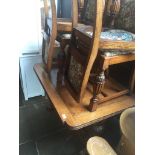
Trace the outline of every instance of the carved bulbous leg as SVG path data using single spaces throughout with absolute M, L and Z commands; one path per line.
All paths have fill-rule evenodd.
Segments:
M 93 96 L 90 101 L 89 107 L 88 107 L 90 111 L 95 111 L 97 109 L 98 101 L 98 97 L 97 99 L 98 94 L 100 94 L 104 85 L 105 81 L 105 77 L 103 69 L 99 74 L 96 75 L 94 80 L 93 87 Z
M 107 9 L 107 13 L 111 18 L 110 27 L 113 28 L 114 26 L 115 19 L 117 16 L 119 12 L 120 8 L 120 0 L 109 0 L 108 2 Z

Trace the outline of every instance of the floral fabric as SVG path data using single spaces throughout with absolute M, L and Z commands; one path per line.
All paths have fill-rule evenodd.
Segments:
M 134 34 L 131 33 L 123 30 L 119 30 L 113 29 L 112 30 L 104 31 L 106 32 L 101 32 L 101 34 L 100 38 L 107 40 L 117 40 L 117 41 L 119 40 L 122 41 L 120 40 L 125 41 L 133 41 L 135 39 Z
M 115 20 L 115 28 L 119 29 L 123 29 L 134 33 L 135 31 L 135 0 L 121 0 L 121 7 L 118 15 Z M 95 0 L 87 0 L 86 5 L 85 12 L 83 17 L 83 21 L 89 24 L 90 22 L 94 22 L 93 21 L 95 14 L 94 15 L 95 9 Z M 105 0 L 105 11 L 106 12 L 106 8 L 108 0 Z M 104 19 L 106 19 L 106 13 L 105 13 L 104 14 Z M 105 25 L 107 24 L 103 22 Z
M 80 90 L 82 79 L 83 72 L 83 68 L 81 64 L 76 61 L 73 57 L 72 55 L 71 57 L 68 73 L 68 78 L 71 85 L 75 90 L 77 92 L 81 91 Z
M 115 27 L 121 29 L 128 30 L 126 31 L 133 32 L 134 34 L 135 30 L 135 0 L 124 0 L 122 1 L 121 2 L 121 6 L 120 11 L 115 21 Z
M 121 55 L 126 55 L 134 53 L 134 51 L 127 51 L 113 50 L 104 50 L 100 49 L 101 53 L 101 55 L 103 55 L 109 57 Z
M 93 21 L 95 13 L 95 0 L 87 0 L 87 3 L 84 17 L 86 21 Z
M 124 41 L 134 41 L 135 39 L 135 35 L 131 33 L 124 30 L 112 29 L 108 29 L 110 30 L 107 30 L 103 32 L 101 32 L 100 38 L 106 40 L 121 41 L 121 40 Z M 87 34 L 91 35 L 94 33 L 90 32 L 87 32 Z
M 95 1 L 97 0 L 86 0 L 86 4 L 85 9 L 83 16 L 83 19 L 84 23 L 89 24 L 93 23 L 95 14 Z M 108 0 L 105 0 L 105 7 L 106 5 L 106 4 Z M 104 15 L 105 17 L 105 14 Z

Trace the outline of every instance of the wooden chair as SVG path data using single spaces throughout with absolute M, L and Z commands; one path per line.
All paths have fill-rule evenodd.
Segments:
M 57 18 L 55 8 L 52 8 L 54 7 L 50 5 L 50 1 L 48 0 L 44 0 L 44 9 L 45 15 L 44 30 L 42 52 L 43 50 L 43 61 L 45 64 L 45 55 L 47 58 L 45 50 L 48 49 L 50 37 L 50 33 L 53 35 L 51 39 L 56 40 L 55 42 L 55 46 L 58 51 L 59 51 L 59 59 L 57 63 L 60 63 L 58 64 L 61 69 L 63 66 L 63 62 L 62 62 L 65 56 L 64 55 L 64 51 L 67 44 L 69 44 L 71 37 L 71 32 L 73 27 L 78 24 L 78 1 L 76 0 L 72 0 L 72 18 L 68 19 L 69 18 Z M 55 61 L 54 59 L 52 62 L 50 58 L 48 65 L 48 72 L 50 72 L 50 67 L 52 63 L 56 62 Z M 58 50 L 58 47 L 61 47 L 61 51 L 60 49 Z M 50 50 L 53 50 L 51 47 Z M 56 2 L 51 2 L 54 3 Z
M 49 73 L 51 69 L 50 65 L 51 66 L 54 60 L 52 59 L 54 58 L 49 58 L 48 54 L 46 54 L 50 51 L 51 51 L 50 54 L 53 50 L 54 54 L 56 49 L 58 50 L 59 48 L 59 54 L 60 52 L 59 46 L 60 47 L 63 52 L 65 47 L 69 42 L 71 37 L 71 34 L 67 34 L 59 35 L 59 38 L 58 36 L 59 32 L 71 32 L 72 28 L 72 22 L 74 23 L 75 20 L 63 18 L 58 18 L 56 17 L 56 13 L 55 2 L 52 2 L 52 5 L 49 0 L 44 0 L 44 13 L 45 19 L 44 24 L 43 41 L 42 50 L 43 62 L 48 65 L 47 70 Z M 73 13 L 76 9 L 75 2 L 77 1 L 73 1 L 72 6 L 74 6 Z M 49 44 L 50 42 L 55 42 L 55 44 L 54 46 Z M 75 14 L 75 17 L 72 19 L 76 19 L 76 17 L 75 12 L 73 15 L 74 16 Z M 49 60 L 46 60 L 48 56 Z M 51 37 L 50 36 L 51 34 Z M 50 40 L 51 38 L 51 41 Z
M 60 46 L 59 42 L 56 41 L 57 33 L 56 12 L 55 1 L 51 0 L 53 1 L 50 2 L 46 0 L 44 1 L 44 5 L 45 9 L 44 8 L 45 14 L 45 22 L 43 34 L 42 51 L 42 58 L 44 65 L 45 63 L 45 68 L 48 73 L 50 72 L 53 60 L 53 53 L 55 53 L 56 49 L 60 47 Z M 49 20 L 47 19 L 51 18 L 52 20 L 51 24 L 52 24 L 49 28 Z
M 115 98 L 132 92 L 134 87 L 134 70 L 131 76 L 129 84 L 129 88 L 124 87 L 116 81 L 110 78 L 108 74 L 109 66 L 116 64 L 127 62 L 136 60 L 135 59 L 134 50 L 135 50 L 134 37 L 135 39 L 134 34 L 131 33 L 123 30 L 120 30 L 114 29 L 115 19 L 116 18 L 120 8 L 120 0 L 110 0 L 105 4 L 107 4 L 105 13 L 109 15 L 111 18 L 109 28 L 104 28 L 102 31 L 99 43 L 99 48 L 98 55 L 95 62 L 92 70 L 92 74 L 96 74 L 97 75 L 92 78 L 94 79 L 90 78 L 90 82 L 91 80 L 93 84 L 93 97 L 91 100 L 90 105 L 89 107 L 90 111 L 95 111 L 97 107 L 97 105 L 104 102 Z M 87 0 L 86 5 L 85 11 L 85 15 L 83 15 L 87 18 L 88 22 L 86 23 L 93 23 L 94 9 L 94 2 L 91 0 Z M 91 28 L 87 28 L 79 29 L 81 28 L 77 29 L 82 33 L 88 35 L 86 36 L 92 37 L 93 32 Z M 85 45 L 89 44 L 87 37 L 83 40 L 87 40 L 87 44 L 85 41 Z
M 68 87 L 72 87 L 70 92 L 71 92 L 78 102 L 81 103 L 84 96 L 85 90 L 86 89 L 89 77 L 89 71 L 93 64 L 94 60 L 94 59 L 87 60 L 86 56 L 87 57 L 90 57 L 88 53 L 93 53 L 91 52 L 86 52 L 91 50 L 88 46 L 84 46 L 85 42 L 84 38 L 86 37 L 84 36 L 80 36 L 80 34 L 77 34 L 78 32 L 76 28 L 74 28 L 72 34 L 73 35 L 72 40 L 72 44 L 70 44 L 70 47 L 68 52 L 69 54 L 67 61 L 65 76 L 65 79 L 69 85 Z M 77 0 L 76 3 L 75 1 L 73 7 L 75 7 L 73 11 L 76 16 L 75 17 L 74 15 L 75 19 L 73 17 L 74 22 L 73 23 L 73 27 L 77 27 L 80 29 L 86 28 L 85 27 L 87 25 L 83 25 L 85 24 L 89 24 L 84 21 L 83 22 L 84 24 L 79 24 L 77 21 L 77 8 L 80 10 L 84 9 L 83 7 L 88 4 L 87 1 L 82 0 L 78 0 L 79 7 L 77 7 Z M 98 23 L 96 24 L 100 25 L 101 24 L 102 26 L 102 21 L 101 23 L 103 16 L 100 21 L 97 21 Z M 81 46 L 78 50 L 77 52 L 77 46 Z M 83 43 L 78 45 L 78 44 L 77 41 Z M 89 40 L 89 44 L 91 44 L 91 40 Z M 72 59 L 74 59 L 78 61 L 78 63 L 76 63 L 77 62 Z M 79 72 L 78 76 L 75 72 Z M 103 8 L 102 12 L 104 12 L 104 5 Z M 85 61 L 81 62 L 82 58 Z M 73 70 L 73 73 L 71 73 L 71 69 Z M 87 65 L 83 62 L 86 61 Z M 78 11 L 81 13 L 82 15 L 82 11 Z M 95 22 L 91 24 L 94 25 L 96 21 Z M 73 74 L 77 75 L 73 77 Z M 95 5 L 95 0 L 94 2 L 94 7 Z M 97 46 L 97 42 L 93 44 L 96 44 Z M 76 47 L 71 46 L 74 45 L 76 46 Z M 78 71 L 77 70 L 77 69 L 81 69 Z M 73 66 L 76 68 L 72 68 Z M 87 67 L 89 68 L 87 71 Z M 74 63 L 75 63 L 77 64 L 73 64 Z M 82 52 L 81 50 L 82 48 Z M 84 54 L 84 58 L 83 56 Z M 94 56 L 93 58 L 95 58 Z M 94 11 L 95 13 L 95 10 Z M 94 32 L 94 29 L 93 30 Z M 79 64 L 80 63 L 82 64 Z M 86 67 L 83 67 L 84 66 Z M 78 79 L 79 78 L 81 79 Z M 80 88 L 77 88 L 78 87 Z
M 76 99 L 79 103 L 81 103 L 84 96 L 85 90 L 86 89 L 90 74 L 90 72 L 98 52 L 99 39 L 102 26 L 102 22 L 100 22 L 102 19 L 102 12 L 104 5 L 105 4 L 104 3 L 99 1 L 98 3 L 97 1 L 97 8 L 95 11 L 94 21 L 93 26 L 93 35 L 91 39 L 87 40 L 88 42 L 85 41 L 85 35 L 84 35 L 78 31 L 78 29 L 82 29 L 90 26 L 82 25 L 78 26 L 78 25 L 74 28 L 73 29 L 71 41 L 70 46 L 68 52 L 68 57 L 66 63 L 65 79 L 69 85 L 70 88 L 69 89 L 72 94 Z M 98 5 L 103 5 L 103 6 L 99 6 Z M 91 44 L 90 45 L 90 46 L 87 45 Z M 95 2 L 94 5 L 95 7 Z
M 78 25 L 73 28 L 71 40 L 66 61 L 65 70 L 65 74 L 57 74 L 59 70 L 55 69 L 50 70 L 51 66 L 50 66 L 48 72 L 45 68 L 46 64 L 35 64 L 34 69 L 52 104 L 54 106 L 62 121 L 68 125 L 72 129 L 79 129 L 86 126 L 90 125 L 112 116 L 121 112 L 121 111 L 134 105 L 134 100 L 131 96 L 124 95 L 109 101 L 105 101 L 105 104 L 100 104 L 95 112 L 91 112 L 87 109 L 90 107 L 91 99 L 93 96 L 93 90 L 94 84 L 92 85 L 89 81 L 95 74 L 91 76 L 91 71 L 95 61 L 98 55 L 99 46 L 103 45 L 100 39 L 100 35 L 102 27 L 102 21 L 104 2 L 103 0 L 93 0 L 95 8 L 94 25 L 92 26 L 87 25 L 79 26 Z M 54 43 L 56 35 L 55 29 L 51 31 L 51 36 L 55 36 L 50 38 L 50 47 L 54 49 Z M 51 65 L 51 60 L 54 54 L 54 51 L 48 50 L 48 57 L 50 57 L 47 62 Z M 98 80 L 102 83 L 105 79 L 105 76 L 100 76 Z M 90 35 L 86 32 L 91 32 L 89 31 L 93 32 L 93 35 Z M 54 12 L 51 16 L 57 16 Z M 98 95 L 99 100 L 103 98 Z M 53 4 L 55 2 L 54 0 L 50 2 Z M 101 88 L 95 87 L 99 90 Z M 118 48 L 120 46 L 116 44 Z M 52 18 L 54 21 L 55 17 Z M 50 73 L 51 76 L 49 76 L 49 71 Z M 55 8 L 52 4 L 51 6 Z M 56 9 L 52 9 L 53 11 Z M 99 86 L 102 87 L 102 85 Z
M 117 40 L 117 33 L 119 34 L 119 31 L 121 31 L 122 34 L 124 31 L 118 30 L 118 32 L 112 29 L 107 29 L 101 33 L 103 38 L 99 39 L 97 44 L 97 36 L 94 37 L 94 32 L 99 31 L 91 26 L 85 25 L 80 25 L 79 26 L 77 22 L 75 26 L 72 33 L 72 37 L 68 53 L 68 56 L 66 64 L 65 79 L 67 81 L 69 90 L 77 101 L 81 104 L 84 97 L 87 85 L 89 85 L 88 80 L 93 83 L 93 96 L 90 101 L 89 110 L 92 111 L 96 110 L 98 104 L 102 103 L 125 94 L 129 93 L 129 89 L 125 88 L 112 79 L 105 75 L 110 65 L 126 62 L 133 61 L 135 56 L 128 50 L 134 50 L 134 42 L 132 39 L 131 41 Z M 117 8 L 117 10 L 112 9 L 108 12 L 112 12 L 112 17 L 111 28 L 114 24 L 114 19 L 119 10 L 120 1 L 116 0 L 114 4 L 112 3 L 108 4 L 109 9 L 109 5 L 116 5 L 116 7 L 113 6 L 112 8 Z M 50 73 L 52 62 L 52 58 L 54 54 L 53 43 L 49 53 L 48 62 L 48 67 L 49 65 L 48 72 Z M 95 1 L 91 0 L 91 1 L 87 0 L 86 5 L 87 9 L 93 11 L 95 5 Z M 56 25 L 55 23 L 51 32 L 53 35 L 50 42 L 54 39 L 55 41 L 56 35 Z M 106 38 L 107 32 L 109 35 L 109 31 L 112 36 L 116 37 L 116 39 Z M 52 8 L 52 14 L 53 24 L 56 17 L 55 16 L 54 8 Z M 102 20 L 94 21 L 94 25 L 102 25 Z M 109 56 L 105 55 L 105 49 L 109 53 L 117 54 L 114 56 Z M 134 74 L 132 77 L 130 89 L 133 88 Z M 100 49 L 95 54 L 95 50 L 90 45 L 94 46 L 97 45 L 96 48 Z M 119 54 L 118 55 L 117 51 L 122 52 L 121 50 L 125 50 L 125 55 Z M 95 40 L 96 42 L 91 43 L 91 38 Z M 90 71 L 95 76 L 90 76 Z M 132 34 L 128 36 L 133 37 Z M 92 14 L 93 18 L 95 16 Z M 98 98 L 99 94 L 101 96 Z M 125 31 L 125 33 L 129 33 Z
M 71 0 L 72 15 L 70 19 L 64 18 L 57 18 L 57 26 L 58 36 L 58 40 L 59 40 L 62 51 L 64 52 L 64 50 L 67 44 L 69 44 L 71 37 L 71 33 L 74 26 L 75 28 L 75 25 L 80 25 L 82 24 L 80 20 L 81 18 L 82 11 L 84 2 L 84 0 Z M 62 3 L 62 1 L 60 2 Z M 60 5 L 62 6 L 62 4 Z M 63 53 L 62 54 L 63 56 Z

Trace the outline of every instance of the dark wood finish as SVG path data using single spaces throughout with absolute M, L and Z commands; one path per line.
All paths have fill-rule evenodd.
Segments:
M 52 78 L 50 79 L 45 68 L 43 64 L 37 64 L 33 67 L 40 81 L 51 101 L 51 103 L 55 108 L 59 116 L 63 123 L 67 125 L 70 129 L 75 130 L 77 130 L 84 127 L 98 122 L 113 116 L 120 113 L 124 110 L 130 107 L 134 107 L 134 98 L 130 96 L 124 95 L 122 96 L 109 101 L 107 101 L 103 104 L 99 104 L 97 110 L 93 112 L 89 112 L 87 108 L 88 108 L 90 99 L 91 99 L 93 94 L 91 93 L 89 88 L 87 88 L 86 93 L 86 94 L 82 103 L 80 104 L 73 98 L 65 85 L 60 85 L 62 84 L 57 85 L 56 78 Z M 54 70 L 51 71 L 55 74 Z
M 105 77 L 103 69 L 100 73 L 95 76 L 93 86 L 93 96 L 90 101 L 89 108 L 90 111 L 95 111 L 97 109 L 98 103 L 98 98 L 97 98 L 100 93 L 101 93 L 105 82 Z

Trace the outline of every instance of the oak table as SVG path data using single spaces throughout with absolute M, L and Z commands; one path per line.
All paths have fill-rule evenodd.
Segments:
M 65 82 L 61 82 L 62 78 L 59 82 L 59 79 L 57 75 L 57 71 L 56 69 L 52 69 L 51 74 L 54 76 L 50 76 L 53 78 L 51 79 L 50 79 L 45 69 L 43 64 L 36 64 L 34 67 L 37 76 L 50 99 L 52 104 L 55 108 L 59 116 L 64 124 L 66 124 L 70 129 L 75 130 L 85 127 L 103 120 L 120 113 L 124 110 L 130 107 L 134 107 L 134 99 L 132 96 L 124 95 L 109 101 L 104 102 L 104 103 L 99 105 L 96 111 L 92 112 L 91 113 L 88 109 L 88 103 L 92 96 L 92 92 L 91 89 L 87 88 L 85 97 L 83 101 L 83 103 L 79 104 L 71 95 L 67 89 L 64 83 Z

